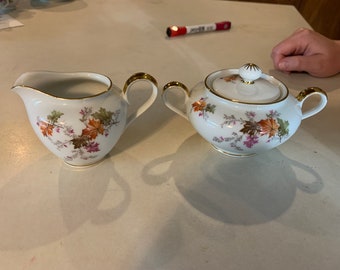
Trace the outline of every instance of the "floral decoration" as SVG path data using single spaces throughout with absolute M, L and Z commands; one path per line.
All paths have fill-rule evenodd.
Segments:
M 236 83 L 236 82 L 240 77 L 239 75 L 235 74 L 233 75 L 232 75 L 221 78 L 222 79 L 226 82 L 230 82 L 234 84 Z
M 46 120 L 38 116 L 37 124 L 39 127 L 43 136 L 49 139 L 57 148 L 59 150 L 70 147 L 72 148 L 71 155 L 66 157 L 67 160 L 74 160 L 75 158 L 88 159 L 97 157 L 94 153 L 100 151 L 100 145 L 96 140 L 99 136 L 103 136 L 107 137 L 112 126 L 119 124 L 119 119 L 120 110 L 116 110 L 115 112 L 108 111 L 104 108 L 101 107 L 98 111 L 93 112 L 92 107 L 85 107 L 80 110 L 80 121 L 84 124 L 84 128 L 82 129 L 81 134 L 76 134 L 73 128 L 65 122 L 61 120 L 64 113 L 54 110 L 47 116 Z M 58 140 L 53 140 L 54 133 L 64 134 L 68 139 L 62 141 Z
M 237 125 L 241 125 L 239 132 L 232 132 L 230 136 L 227 137 L 223 136 L 214 136 L 213 141 L 220 143 L 229 143 L 229 146 L 239 151 L 243 151 L 243 147 L 251 148 L 259 142 L 260 137 L 264 136 L 267 138 L 266 142 L 269 143 L 275 138 L 277 138 L 281 141 L 283 137 L 289 136 L 289 122 L 280 118 L 280 113 L 275 110 L 271 110 L 266 114 L 266 118 L 258 121 L 256 119 L 256 113 L 252 111 L 245 111 L 245 118 L 236 118 L 233 114 L 231 115 L 224 114 L 222 123 L 221 124 L 221 128 L 226 126 L 231 127 Z M 201 98 L 200 100 L 193 103 L 192 108 L 194 112 L 199 112 L 199 116 L 204 118 L 206 120 L 208 117 L 207 113 L 214 113 L 217 106 L 207 103 L 207 98 Z
M 199 116 L 203 116 L 201 117 L 206 118 L 209 116 L 207 114 L 208 112 L 213 113 L 215 112 L 216 105 L 212 105 L 212 104 L 206 102 L 207 98 L 201 98 L 201 99 L 197 101 L 192 104 L 192 108 L 194 112 L 199 112 Z

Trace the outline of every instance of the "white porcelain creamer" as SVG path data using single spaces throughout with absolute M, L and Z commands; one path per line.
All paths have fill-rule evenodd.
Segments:
M 150 107 L 156 99 L 158 90 L 156 80 L 150 75 L 146 73 L 138 73 L 131 76 L 126 82 L 123 91 L 114 85 L 109 78 L 101 74 L 86 72 L 67 73 L 43 71 L 41 72 L 28 72 L 21 75 L 16 81 L 11 90 L 20 95 L 25 105 L 29 120 L 35 132 L 44 145 L 51 151 L 70 165 L 81 166 L 93 164 L 104 158 L 112 149 L 128 125 Z M 128 93 L 132 85 L 139 81 L 146 81 L 152 86 L 152 92 L 146 101 L 133 112 L 127 115 L 127 109 L 129 105 Z

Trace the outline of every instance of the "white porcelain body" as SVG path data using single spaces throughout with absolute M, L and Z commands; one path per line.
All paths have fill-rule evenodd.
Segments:
M 275 102 L 268 104 L 248 104 L 234 101 L 223 98 L 211 92 L 203 82 L 198 84 L 190 92 L 181 82 L 171 82 L 164 86 L 163 95 L 163 101 L 167 107 L 190 121 L 196 131 L 218 151 L 231 156 L 249 156 L 263 152 L 276 147 L 288 140 L 297 130 L 300 125 L 302 119 L 309 117 L 317 113 L 323 109 L 327 102 L 327 96 L 325 92 L 318 88 L 309 88 L 301 92 L 297 98 L 290 95 L 285 96 L 281 101 Z M 175 90 L 180 90 L 184 92 L 185 96 L 185 110 L 168 98 L 168 94 Z M 302 106 L 305 100 L 313 95 L 317 95 L 321 97 L 319 103 L 307 111 L 302 112 Z M 280 87 L 285 87 L 280 81 Z
M 49 72 L 30 72 L 22 74 L 17 80 L 12 88 L 21 97 L 24 102 L 29 120 L 37 136 L 48 149 L 67 163 L 76 166 L 86 166 L 97 162 L 105 157 L 112 149 L 128 125 L 152 105 L 157 96 L 157 83 L 153 77 L 145 73 L 139 73 L 132 76 L 128 79 L 123 90 L 112 84 L 111 80 L 106 76 L 94 73 L 84 72 L 69 73 Z M 141 80 L 149 82 L 152 87 L 152 92 L 147 101 L 128 116 L 127 111 L 129 102 L 127 97 L 133 83 Z M 76 85 L 80 85 L 75 93 L 67 89 Z M 91 83 L 91 87 L 86 87 L 87 82 Z M 72 86 L 68 85 L 68 81 L 72 81 Z M 82 84 L 84 84 L 84 91 L 82 91 Z

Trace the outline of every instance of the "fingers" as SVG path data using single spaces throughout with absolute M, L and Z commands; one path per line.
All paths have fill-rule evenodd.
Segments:
M 282 59 L 278 62 L 278 69 L 285 72 L 307 72 L 311 75 L 317 77 L 322 77 L 329 76 L 329 70 L 327 69 L 327 65 L 324 65 L 324 60 L 321 55 L 303 56 L 297 55 L 299 56 L 292 56 L 286 57 Z
M 285 57 L 281 59 L 280 60 L 277 64 L 278 69 L 279 69 L 286 72 L 300 71 L 304 71 L 310 67 L 311 64 L 308 58 L 309 57 L 301 56 L 288 56 L 290 57 Z
M 318 77 L 326 77 L 334 75 L 338 73 L 340 69 L 340 45 L 337 41 L 331 40 L 314 31 L 303 28 L 298 28 L 292 35 L 281 42 L 272 49 L 271 56 L 273 60 L 274 67 L 279 70 L 286 72 L 303 71 Z
M 304 55 L 308 47 L 309 42 L 306 36 L 309 35 L 310 30 L 303 28 L 298 28 L 292 35 L 275 46 L 272 50 L 271 57 L 272 57 L 275 68 L 280 69 L 279 64 L 285 57 L 289 56 L 298 55 Z

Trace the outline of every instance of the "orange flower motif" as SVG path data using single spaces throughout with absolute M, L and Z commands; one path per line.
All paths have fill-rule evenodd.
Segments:
M 203 99 L 199 99 L 201 100 L 197 101 L 192 104 L 192 108 L 194 109 L 194 112 L 201 111 L 203 111 L 207 104 L 206 103 Z
M 47 137 L 48 136 L 52 136 L 53 132 L 53 130 L 54 126 L 48 123 L 41 121 L 39 123 L 40 130 L 42 131 L 43 136 Z
M 239 77 L 239 75 L 230 75 L 232 76 L 228 76 L 223 78 L 225 82 L 232 82 L 238 79 Z
M 278 131 L 280 126 L 278 124 L 275 119 L 271 118 L 263 120 L 257 123 L 261 126 L 261 134 L 262 136 L 266 134 L 268 134 L 269 138 L 275 136 Z
M 90 119 L 85 129 L 82 130 L 82 136 L 87 136 L 92 139 L 95 139 L 98 135 L 99 134 L 103 134 L 104 132 L 104 127 L 100 120 L 92 119 Z

